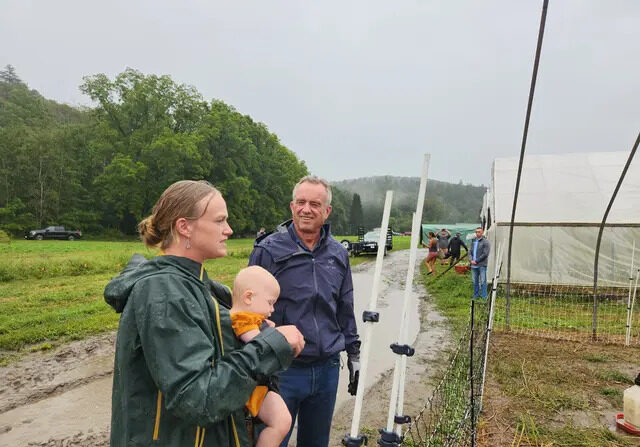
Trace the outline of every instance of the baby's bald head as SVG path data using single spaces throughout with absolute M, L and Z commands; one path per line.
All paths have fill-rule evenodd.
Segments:
M 249 293 L 251 295 L 260 294 L 264 294 L 277 299 L 280 293 L 280 288 L 278 283 L 274 276 L 270 274 L 267 270 L 259 266 L 249 266 L 239 271 L 234 281 L 233 292 L 233 306 L 237 305 L 242 306 L 246 304 L 242 299 Z

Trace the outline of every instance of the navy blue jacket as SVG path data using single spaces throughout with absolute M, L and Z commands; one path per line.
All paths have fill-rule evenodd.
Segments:
M 349 353 L 359 353 L 359 343 L 353 305 L 353 286 L 347 250 L 331 236 L 328 224 L 323 225 L 320 239 L 312 251 L 307 248 L 298 237 L 292 223 L 289 221 L 282 224 L 272 233 L 256 241 L 248 265 L 260 265 L 274 275 L 280 284 L 281 292 L 270 318 L 278 325 L 295 325 L 303 334 L 306 342 L 304 350 L 293 363 L 306 364 L 324 360 L 345 349 Z

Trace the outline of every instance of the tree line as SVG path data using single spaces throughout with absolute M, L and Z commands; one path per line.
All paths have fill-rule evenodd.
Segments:
M 149 213 L 160 194 L 169 184 L 182 179 L 207 179 L 225 195 L 234 232 L 239 235 L 253 234 L 259 226 L 272 227 L 288 217 L 292 186 L 308 172 L 306 165 L 261 123 L 256 122 L 219 100 L 206 101 L 194 87 L 176 83 L 168 76 L 146 75 L 130 68 L 111 79 L 103 74 L 84 77 L 80 89 L 94 102 L 95 108 L 77 108 L 47 100 L 21 80 L 13 67 L 7 66 L 0 74 L 0 228 L 18 237 L 27 230 L 50 225 L 59 225 L 96 234 L 113 233 L 134 234 L 137 222 Z
M 168 76 L 147 75 L 130 68 L 111 79 L 103 73 L 84 77 L 80 89 L 93 103 L 94 107 L 71 107 L 45 98 L 22 81 L 12 66 L 8 65 L 0 74 L 0 228 L 18 238 L 26 231 L 51 225 L 61 225 L 91 234 L 112 236 L 135 234 L 137 222 L 150 213 L 154 203 L 168 185 L 180 179 L 207 179 L 221 191 L 227 202 L 230 221 L 236 236 L 252 235 L 261 226 L 270 229 L 290 217 L 289 204 L 293 185 L 308 172 L 307 166 L 264 125 L 219 100 L 206 101 L 194 87 L 177 83 Z M 360 224 L 369 229 L 380 225 L 385 189 L 395 190 L 391 226 L 398 231 L 409 231 L 417 193 L 419 179 L 387 176 L 338 182 L 333 187 L 333 210 L 329 220 L 334 234 L 354 234 Z M 427 221 L 476 221 L 484 187 L 430 181 L 423 219 Z
M 415 177 L 377 176 L 338 181 L 334 184 L 340 190 L 352 196 L 350 219 L 348 223 L 349 231 L 354 232 L 360 224 L 368 230 L 379 226 L 384 205 L 385 194 L 387 190 L 393 190 L 393 198 L 389 224 L 395 231 L 411 231 L 412 216 L 415 211 L 420 179 Z M 486 186 L 476 186 L 460 182 L 457 184 L 428 179 L 424 207 L 421 222 L 426 223 L 451 224 L 458 223 L 479 223 L 479 218 L 483 196 L 486 191 Z

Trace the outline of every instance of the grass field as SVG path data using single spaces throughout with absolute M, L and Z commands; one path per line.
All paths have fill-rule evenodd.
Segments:
M 26 350 L 44 350 L 65 342 L 116 329 L 119 317 L 103 300 L 103 290 L 108 281 L 118 274 L 134 253 L 140 253 L 149 258 L 157 254 L 139 242 L 57 241 L 15 241 L 10 244 L 0 244 L 0 364 L 16 358 L 18 352 Z M 212 277 L 227 285 L 231 285 L 236 272 L 247 264 L 253 241 L 248 238 L 228 241 L 228 257 L 204 263 Z
M 616 412 L 622 412 L 622 391 L 629 386 L 637 373 L 640 348 L 612 345 L 553 340 L 502 331 L 494 331 L 491 337 L 483 411 L 479 423 L 478 446 L 577 446 L 592 447 L 615 446 L 639 446 L 640 442 L 612 429 Z M 463 329 L 468 321 L 469 301 L 472 290 L 470 275 L 460 275 L 450 272 L 438 279 L 426 275 L 423 267 L 423 279 L 440 312 L 447 316 L 456 333 Z M 527 318 L 530 329 L 547 330 L 550 323 L 545 319 Z M 566 315 L 566 322 L 558 320 L 557 324 L 575 325 L 576 315 L 569 311 Z M 554 312 L 560 319 L 563 313 Z M 534 312 L 529 305 L 528 310 Z
M 23 352 L 33 350 L 46 350 L 62 343 L 117 329 L 119 317 L 103 300 L 103 290 L 108 281 L 118 274 L 134 253 L 140 253 L 149 258 L 155 256 L 156 252 L 146 248 L 139 242 L 61 241 L 21 241 L 0 244 L 0 365 L 15 359 Z M 230 287 L 237 272 L 246 265 L 253 246 L 253 239 L 232 239 L 227 242 L 228 257 L 206 262 L 205 267 L 212 278 Z M 398 237 L 393 239 L 396 249 L 408 248 L 408 237 Z M 362 256 L 350 259 L 353 265 L 375 260 L 375 256 Z M 338 240 L 345 238 L 337 236 Z

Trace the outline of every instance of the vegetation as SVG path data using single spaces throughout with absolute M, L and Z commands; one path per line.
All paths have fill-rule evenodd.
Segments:
M 360 195 L 354 192 L 351 205 L 350 214 L 350 227 L 357 230 L 358 228 L 363 225 L 364 221 L 363 210 Z
M 205 101 L 194 87 L 178 84 L 168 76 L 146 75 L 129 68 L 112 79 L 103 74 L 85 77 L 80 89 L 97 105 L 91 109 L 79 109 L 47 100 L 20 80 L 10 65 L 0 73 L 0 229 L 19 236 L 27 230 L 55 224 L 92 233 L 113 229 L 126 234 L 134 234 L 137 221 L 148 214 L 161 192 L 170 184 L 181 179 L 206 179 L 216 184 L 227 200 L 231 222 L 237 235 L 254 233 L 258 226 L 272 227 L 288 217 L 291 190 L 297 180 L 308 173 L 306 166 L 264 126 L 219 100 Z
M 28 230 L 54 224 L 109 238 L 134 234 L 137 221 L 148 214 L 162 191 L 170 184 L 181 179 L 206 179 L 218 187 L 227 199 L 231 223 L 237 237 L 252 235 L 259 227 L 272 228 L 290 216 L 289 204 L 292 187 L 308 171 L 303 161 L 283 145 L 267 127 L 219 100 L 206 101 L 194 87 L 176 83 L 168 76 L 146 75 L 130 68 L 111 79 L 102 73 L 85 77 L 79 89 L 97 105 L 93 108 L 77 108 L 47 100 L 21 80 L 9 64 L 0 74 L 0 229 L 20 238 Z M 334 234 L 355 234 L 358 225 L 377 228 L 381 219 L 384 190 L 390 187 L 397 192 L 391 225 L 395 230 L 410 230 L 410 215 L 415 203 L 416 180 L 385 177 L 363 186 L 357 181 L 339 182 L 333 193 L 331 221 Z M 484 188 L 431 181 L 425 211 L 425 220 L 476 220 Z
M 21 240 L 6 244 L 0 244 L 0 365 L 6 363 L 28 348 L 32 350 L 48 349 L 64 342 L 117 329 L 119 316 L 103 301 L 103 291 L 108 281 L 119 273 L 134 253 L 140 253 L 149 258 L 157 255 L 155 251 L 147 249 L 138 241 L 127 242 L 67 241 L 30 241 Z M 227 241 L 228 254 L 225 258 L 208 261 L 204 264 L 211 277 L 230 287 L 237 272 L 246 265 L 253 246 L 253 239 L 234 239 Z M 409 237 L 395 237 L 394 244 L 396 250 L 408 248 Z M 350 259 L 353 266 L 375 260 L 375 256 L 362 256 Z M 345 236 L 337 236 L 341 241 Z
M 558 341 L 494 330 L 491 336 L 483 410 L 479 427 L 478 446 L 510 445 L 517 446 L 630 446 L 639 445 L 632 438 L 608 429 L 614 425 L 614 415 L 622 409 L 622 393 L 637 373 L 637 359 L 640 355 L 640 349 L 636 347 Z M 440 277 L 427 276 L 423 268 L 423 279 L 438 309 L 447 317 L 458 334 L 468 321 L 469 302 L 472 286 L 469 275 L 459 275 L 452 271 Z M 540 329 L 546 324 L 540 320 Z
M 379 176 L 340 181 L 334 183 L 337 187 L 351 194 L 358 194 L 363 208 L 363 225 L 369 229 L 379 226 L 383 207 L 386 190 L 393 190 L 394 194 L 391 211 L 390 226 L 396 231 L 410 231 L 412 214 L 415 210 L 420 179 L 416 177 L 405 177 Z M 430 179 L 427 184 L 426 196 L 422 218 L 422 222 L 449 224 L 458 223 L 471 223 L 478 222 L 483 196 L 486 190 L 485 186 L 475 186 L 461 183 L 455 184 L 443 182 Z

